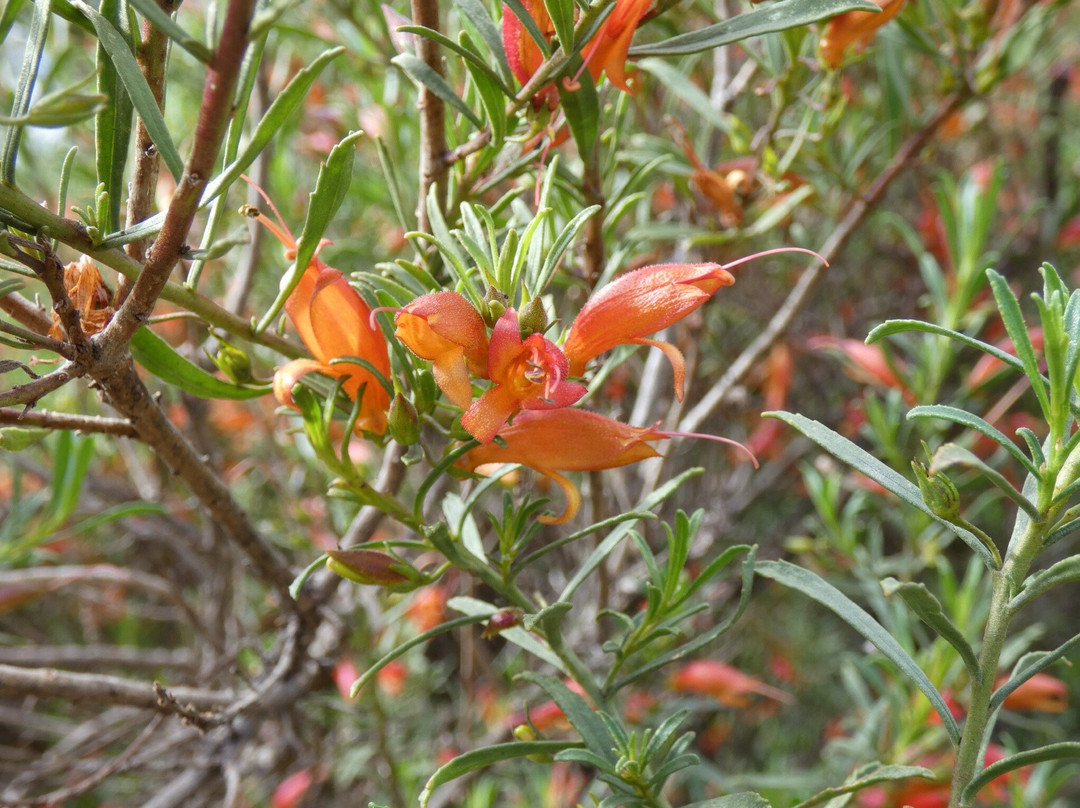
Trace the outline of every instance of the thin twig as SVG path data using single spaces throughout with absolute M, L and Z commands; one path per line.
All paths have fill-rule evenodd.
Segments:
M 46 395 L 58 389 L 74 379 L 84 375 L 84 371 L 73 362 L 67 361 L 58 369 L 47 375 L 22 385 L 15 386 L 6 392 L 0 393 L 0 407 L 22 404 L 31 406 Z
M 0 407 L 0 424 L 28 426 L 36 426 L 54 429 L 73 430 L 85 433 L 107 434 L 124 437 L 136 437 L 137 433 L 127 421 L 122 419 L 44 411 L 26 411 Z
M 31 302 L 17 292 L 12 292 L 0 298 L 0 309 L 7 313 L 22 325 L 40 335 L 46 335 L 52 326 L 52 320 L 46 311 L 41 307 Z
M 0 693 L 16 697 L 59 698 L 72 703 L 81 703 L 122 705 L 154 710 L 159 709 L 158 698 L 151 685 L 120 677 L 65 671 L 54 669 L 29 669 L 11 665 L 0 664 Z M 202 710 L 223 709 L 235 704 L 238 694 L 233 691 L 208 690 L 189 687 L 169 688 L 175 698 Z

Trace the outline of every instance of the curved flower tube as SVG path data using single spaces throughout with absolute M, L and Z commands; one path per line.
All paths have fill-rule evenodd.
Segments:
M 539 521 L 549 524 L 561 524 L 571 520 L 580 508 L 581 496 L 576 486 L 559 472 L 578 471 L 596 471 L 618 467 L 660 455 L 648 442 L 668 438 L 668 434 L 649 428 L 635 427 L 589 411 L 571 408 L 536 411 L 523 411 L 515 417 L 513 423 L 499 431 L 500 441 L 506 445 L 491 443 L 477 447 L 464 455 L 457 465 L 469 472 L 484 464 L 520 463 L 547 477 L 560 486 L 566 497 L 567 505 L 563 513 L 555 517 L 541 516 Z
M 470 374 L 479 378 L 487 378 L 489 344 L 486 326 L 480 314 L 465 297 L 455 292 L 447 291 L 424 295 L 414 300 L 398 312 L 395 318 L 396 331 L 394 335 L 419 357 L 433 362 L 433 375 L 439 387 L 456 406 L 467 409 L 473 401 Z
M 585 47 L 583 54 L 584 61 L 594 81 L 598 81 L 602 73 L 606 73 L 608 80 L 623 91 L 630 93 L 625 67 L 632 38 L 639 24 L 652 4 L 652 0 L 617 0 L 615 7 L 603 23 L 592 40 Z
M 522 340 L 517 314 L 514 309 L 506 309 L 494 326 L 488 349 L 488 376 L 493 384 L 481 397 L 471 404 L 461 419 L 462 426 L 481 443 L 490 443 L 507 420 L 520 410 L 532 410 L 568 407 L 579 400 L 587 390 L 585 385 L 568 382 L 568 362 L 562 351 L 553 343 L 539 334 L 533 334 Z
M 503 5 L 502 28 L 504 48 L 511 71 L 524 87 L 544 61 L 544 57 L 539 47 L 526 30 L 520 19 L 507 5 Z M 543 0 L 523 0 L 523 6 L 535 22 L 547 41 L 551 41 L 555 34 L 554 26 Z M 547 85 L 532 98 L 535 108 L 545 103 L 552 109 L 558 104 L 558 95 L 555 86 Z
M 685 375 L 685 363 L 681 353 L 674 345 L 645 338 L 677 322 L 698 308 L 722 287 L 734 284 L 734 278 L 728 270 L 755 258 L 779 252 L 800 252 L 819 257 L 812 251 L 799 248 L 782 248 L 750 255 L 727 264 L 667 264 L 644 267 L 617 278 L 590 297 L 572 323 L 563 346 L 571 375 L 580 376 L 589 360 L 619 345 L 631 343 L 651 345 L 664 351 L 673 367 L 676 398 L 682 399 Z
M 872 0 L 881 8 L 881 12 L 851 11 L 840 14 L 832 18 L 819 44 L 821 57 L 830 68 L 836 69 L 843 63 L 844 55 L 850 46 L 855 45 L 861 49 L 867 45 L 876 34 L 877 30 L 898 14 L 906 0 Z

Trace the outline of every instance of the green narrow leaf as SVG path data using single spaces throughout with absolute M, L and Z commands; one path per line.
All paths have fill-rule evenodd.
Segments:
M 1067 759 L 1080 759 L 1080 742 L 1062 742 L 1015 754 L 993 763 L 973 778 L 964 790 L 961 799 L 964 804 L 970 804 L 979 791 L 998 777 L 1011 771 L 1043 762 Z
M 684 807 L 686 808 L 772 808 L 772 804 L 757 792 L 741 792 L 697 802 Z
M 454 5 L 458 7 L 469 21 L 474 25 L 484 41 L 489 54 L 494 56 L 497 68 L 504 84 L 508 87 L 512 85 L 513 79 L 506 57 L 501 33 L 485 7 L 480 0 L 453 0 Z
M 127 39 L 107 18 L 81 0 L 73 0 L 72 5 L 82 13 L 93 25 L 101 44 L 157 149 L 164 163 L 175 179 L 179 180 L 183 173 L 183 162 L 173 143 L 153 94 L 138 66 Z
M 350 185 L 355 153 L 355 142 L 364 135 L 360 130 L 350 133 L 332 148 L 325 162 L 321 163 L 314 190 L 310 194 L 304 223 L 297 241 L 296 255 L 292 266 L 281 283 L 278 295 L 256 327 L 256 332 L 261 333 L 270 327 L 299 283 L 304 272 L 314 258 L 320 242 L 330 222 L 340 207 Z
M 574 44 L 575 7 L 574 0 L 543 0 L 545 6 L 553 26 L 560 45 L 564 53 L 571 54 Z
M 376 138 L 375 142 L 381 170 L 386 181 L 389 195 L 400 225 L 406 232 L 414 230 L 416 226 L 415 218 L 409 208 L 404 203 L 393 162 L 382 138 Z M 433 286 L 433 290 L 441 287 Z
M 996 569 L 994 559 L 989 551 L 973 533 L 938 516 L 925 504 L 916 485 L 853 443 L 818 422 L 800 415 L 779 411 L 762 413 L 763 417 L 777 418 L 794 427 L 836 457 L 872 479 L 907 503 L 946 527 L 960 538 L 982 559 L 989 569 Z
M 556 81 L 555 86 L 559 95 L 562 109 L 580 155 L 588 163 L 593 157 L 599 130 L 599 102 L 595 84 L 589 72 L 581 69 L 582 61 L 580 56 L 575 56 L 569 62 L 568 75 L 577 77 L 575 89 L 568 89 L 562 80 Z
M 1035 598 L 1060 585 L 1080 581 L 1080 556 L 1072 556 L 1058 561 L 1048 568 L 1031 575 L 1024 583 L 1020 591 L 1010 602 L 1009 609 L 1014 614 L 1025 605 Z
M 836 588 L 814 573 L 785 561 L 761 561 L 754 566 L 757 574 L 770 578 L 811 598 L 832 611 L 882 652 L 928 699 L 941 718 L 944 726 L 954 744 L 958 744 L 960 739 L 959 728 L 948 706 L 934 685 L 918 665 L 891 634 L 867 612 Z
M 479 69 L 467 61 L 465 65 L 469 73 L 479 96 L 492 133 L 491 148 L 496 151 L 500 150 L 504 141 L 507 127 L 507 117 L 505 113 L 506 96 L 501 84 L 493 81 L 489 73 Z
M 479 118 L 457 94 L 444 78 L 419 58 L 409 53 L 400 53 L 390 61 L 403 70 L 414 82 L 425 87 L 459 112 L 477 129 L 482 129 L 483 125 Z
M 7 0 L 0 16 L 0 45 L 4 42 L 20 12 L 27 0 Z
M 832 799 L 855 792 L 880 783 L 918 778 L 933 780 L 937 778 L 932 770 L 919 766 L 889 765 L 877 762 L 858 768 L 842 786 L 829 788 L 798 804 L 793 808 L 811 808 Z
M 533 755 L 552 755 L 561 751 L 580 747 L 580 743 L 567 741 L 522 741 L 492 745 L 460 754 L 438 769 L 427 782 L 419 798 L 420 808 L 426 808 L 435 789 L 464 775 L 497 762 Z
M 572 726 L 578 731 L 589 750 L 610 763 L 614 763 L 615 757 L 613 742 L 602 721 L 588 704 L 583 697 L 572 691 L 558 679 L 552 676 L 527 671 L 520 674 L 520 678 L 535 684 L 545 691 L 563 712 Z
M 1016 459 L 1037 479 L 1042 475 L 1034 464 L 1014 442 L 984 419 L 964 410 L 946 405 L 920 405 L 911 409 L 907 414 L 907 418 L 938 418 L 969 427 L 989 438 L 1006 450 Z
M 956 331 L 933 324 L 915 320 L 889 320 L 872 329 L 865 340 L 867 344 L 871 344 L 886 336 L 913 331 L 927 333 L 947 337 L 953 340 L 977 349 L 993 357 L 1020 372 L 1026 372 L 1023 363 L 1015 356 L 995 346 Z
M 992 289 L 1003 323 L 1016 351 L 1017 356 L 1022 363 L 1024 372 L 1030 380 L 1034 391 L 1044 412 L 1050 415 L 1050 405 L 1047 391 L 1041 382 L 1042 376 L 1039 370 L 1039 363 L 1030 340 L 1030 336 L 1017 299 L 1003 276 L 989 268 L 986 273 Z
M 785 0 L 757 7 L 747 12 L 713 25 L 688 33 L 675 36 L 661 42 L 635 46 L 629 50 L 629 56 L 670 56 L 691 54 L 712 49 L 748 38 L 817 22 L 847 11 L 858 10 L 880 12 L 880 7 L 865 0 Z
M 283 90 L 275 96 L 265 114 L 258 123 L 247 144 L 233 162 L 208 184 L 200 201 L 200 207 L 209 204 L 240 177 L 284 125 L 293 121 L 308 91 L 329 62 L 346 51 L 344 47 L 338 47 L 323 52 L 311 64 L 297 72 Z M 159 213 L 138 224 L 103 240 L 102 249 L 113 249 L 126 243 L 153 235 L 159 231 L 164 220 L 164 213 Z
M 137 362 L 153 375 L 185 391 L 202 398 L 244 400 L 262 396 L 271 392 L 271 386 L 245 387 L 221 380 L 184 358 L 155 333 L 144 327 L 136 333 L 130 344 L 131 353 Z
M 26 43 L 18 80 L 16 84 L 10 118 L 19 119 L 28 114 L 48 31 L 51 10 L 49 0 L 38 0 L 34 5 L 34 11 Z M 19 146 L 23 128 L 17 125 L 9 127 L 0 159 L 0 181 L 10 185 L 15 185 L 15 172 Z
M 897 593 L 919 618 L 957 650 L 974 681 L 981 677 L 978 657 L 959 629 L 944 612 L 940 603 L 924 584 L 912 582 L 901 582 L 892 577 L 882 580 L 881 585 L 887 598 Z
M 534 277 L 530 277 L 531 289 L 538 293 L 547 287 L 566 251 L 575 241 L 588 220 L 600 211 L 600 206 L 594 205 L 577 212 L 563 228 L 553 242 L 550 248 L 544 252 L 544 260 L 539 272 Z
M 559 596 L 558 601 L 569 601 L 578 588 L 592 573 L 603 560 L 632 530 L 636 520 L 622 523 L 606 537 L 580 567 Z M 650 511 L 672 494 L 687 480 L 702 473 L 703 469 L 693 468 L 670 480 L 652 492 L 634 507 L 635 511 Z
M 41 427 L 29 427 L 9 426 L 0 428 L 0 451 L 19 452 L 40 441 L 51 434 L 51 430 Z
M 1006 698 L 1026 681 L 1036 674 L 1044 670 L 1058 660 L 1064 657 L 1080 645 L 1080 634 L 1077 634 L 1050 652 L 1032 652 L 1022 657 L 1015 667 L 1012 676 L 995 691 L 991 699 L 991 711 L 1000 708 Z
M 500 89 L 504 97 L 513 98 L 514 94 L 509 85 L 505 83 L 496 71 L 492 69 L 476 51 L 462 43 L 456 41 L 438 31 L 419 25 L 404 25 L 396 27 L 395 31 L 422 36 L 436 42 L 460 56 L 472 73 L 479 73 L 487 77 L 489 82 Z M 467 35 L 461 34 L 468 43 Z
M 125 172 L 132 135 L 134 106 L 105 47 L 99 39 L 97 47 L 96 62 L 98 66 L 97 89 L 107 100 L 95 117 L 95 157 L 98 182 L 109 195 L 108 221 L 97 223 L 102 233 L 110 233 L 119 230 L 121 223 L 121 206 L 125 193 Z M 126 6 L 122 0 L 104 0 L 100 5 L 100 13 L 115 25 L 127 25 Z
M 197 60 L 205 64 L 210 64 L 214 55 L 200 40 L 184 31 L 176 22 L 172 15 L 163 10 L 156 0 L 127 0 L 131 5 L 152 22 L 155 27 Z

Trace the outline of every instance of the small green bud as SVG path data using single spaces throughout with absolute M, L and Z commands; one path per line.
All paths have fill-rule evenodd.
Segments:
M 518 314 L 520 333 L 522 340 L 534 334 L 543 334 L 548 326 L 548 318 L 540 297 L 535 297 L 522 307 Z
M 215 365 L 233 382 L 237 384 L 248 384 L 256 381 L 253 374 L 250 358 L 244 351 L 222 342 L 217 352 L 212 358 Z
M 414 386 L 413 393 L 415 406 L 418 413 L 428 414 L 434 411 L 440 392 L 436 382 L 430 370 L 418 371 L 414 379 Z
M 413 404 L 398 391 L 392 400 L 388 411 L 387 420 L 388 431 L 393 440 L 404 446 L 409 446 L 418 442 L 420 429 L 417 411 Z
M 926 467 L 919 461 L 913 459 L 912 466 L 923 501 L 935 515 L 948 521 L 956 521 L 960 516 L 959 493 L 954 483 L 943 473 L 929 473 Z
M 493 286 L 489 285 L 483 302 L 483 306 L 481 312 L 488 326 L 493 327 L 496 322 L 506 310 L 509 306 L 509 297 Z

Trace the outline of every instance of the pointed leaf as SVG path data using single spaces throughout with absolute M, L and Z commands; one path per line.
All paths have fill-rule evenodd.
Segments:
M 428 65 L 417 57 L 408 53 L 401 53 L 394 57 L 391 61 L 405 72 L 414 82 L 425 87 L 459 112 L 478 129 L 484 128 L 482 122 L 457 94 L 444 78 Z
M 581 746 L 576 741 L 523 741 L 492 745 L 460 754 L 438 769 L 427 782 L 420 796 L 419 800 L 421 807 L 427 806 L 434 790 L 440 786 L 471 772 L 498 762 L 533 755 L 550 755 Z
M 595 84 L 588 71 L 582 71 L 575 81 L 576 89 L 568 89 L 562 80 L 557 81 L 555 85 L 559 95 L 562 109 L 579 153 L 587 164 L 593 160 L 599 129 L 599 102 Z M 577 75 L 582 65 L 580 56 L 575 56 L 569 63 L 569 75 Z
M 271 386 L 251 387 L 241 386 L 219 379 L 186 359 L 178 353 L 163 339 L 147 328 L 140 328 L 129 345 L 134 360 L 155 376 L 185 391 L 201 398 L 242 400 L 254 398 L 269 394 L 272 390 Z
M 834 798 L 849 794 L 883 782 L 905 780 L 917 777 L 932 780 L 937 778 L 932 770 L 920 766 L 892 765 L 874 763 L 858 769 L 842 786 L 829 788 L 798 804 L 793 808 L 811 808 Z
M 34 3 L 34 11 L 26 41 L 23 58 L 15 91 L 10 118 L 17 119 L 25 116 L 29 110 L 49 28 L 50 16 L 50 1 L 40 0 Z M 22 133 L 22 126 L 13 126 L 8 129 L 0 159 L 0 182 L 15 185 L 15 170 Z M 19 3 L 9 3 L 9 8 L 14 7 L 17 11 Z
M 685 808 L 772 808 L 772 804 L 762 796 L 754 792 L 741 792 L 686 805 Z
M 101 45 L 107 53 L 132 102 L 166 166 L 175 179 L 180 180 L 184 169 L 183 162 L 173 143 L 156 100 L 139 67 L 128 41 L 113 25 L 109 20 L 82 0 L 72 0 L 72 5 L 82 13 L 92 24 L 98 36 Z
M 940 716 L 944 726 L 954 744 L 959 744 L 960 735 L 958 726 L 948 706 L 934 685 L 914 660 L 892 635 L 868 613 L 839 590 L 814 573 L 785 561 L 761 561 L 755 565 L 756 573 L 776 581 L 806 595 L 832 611 L 873 644 L 926 696 Z
M 636 46 L 630 49 L 629 56 L 670 56 L 691 54 L 712 49 L 748 38 L 817 22 L 847 11 L 856 10 L 880 12 L 880 7 L 866 0 L 786 0 L 756 7 L 752 10 L 721 22 L 692 32 L 675 36 L 661 42 Z
M 973 533 L 934 514 L 923 500 L 918 487 L 894 470 L 855 444 L 814 420 L 795 414 L 784 412 L 765 412 L 762 417 L 775 417 L 791 425 L 836 457 L 867 476 L 907 503 L 946 527 L 957 535 L 982 559 L 989 569 L 996 569 L 994 559 L 989 551 Z
M 1036 478 L 1040 477 L 1039 470 L 1034 464 L 1013 441 L 985 420 L 978 416 L 961 409 L 945 405 L 921 405 L 913 408 L 907 414 L 908 419 L 921 418 L 938 418 L 966 426 L 979 432 L 997 443 L 1004 448 L 1028 470 Z
M 944 612 L 940 603 L 924 584 L 912 582 L 902 582 L 890 577 L 880 582 L 887 598 L 897 593 L 919 618 L 956 649 L 960 655 L 974 680 L 978 680 L 981 674 L 978 659 L 974 651 L 958 628 Z
M 889 320 L 871 330 L 865 341 L 869 345 L 887 336 L 899 333 L 920 332 L 943 336 L 977 349 L 993 357 L 1023 374 L 1025 370 L 1023 363 L 1015 356 L 995 346 L 956 331 L 933 324 L 915 320 Z
M 1031 677 L 1044 670 L 1076 648 L 1080 646 L 1080 634 L 1077 634 L 1050 652 L 1039 651 L 1026 654 L 1015 666 L 1012 676 L 995 691 L 991 699 L 991 709 L 995 710 L 999 708 L 1007 697 Z
M 1048 568 L 1035 573 L 1025 580 L 1020 591 L 1010 602 L 1009 609 L 1014 614 L 1021 608 L 1033 599 L 1060 585 L 1080 581 L 1080 556 L 1072 556 L 1058 561 Z
M 1025 322 L 1017 299 L 1003 276 L 989 268 L 986 272 L 1003 322 L 1026 374 L 1029 378 L 1044 413 L 1050 414 L 1049 400 L 1046 389 L 1040 382 L 1042 376 L 1039 370 L 1039 364 L 1031 342 L 1028 328 Z
M 1000 776 L 1014 770 L 1048 761 L 1070 759 L 1080 759 L 1080 742 L 1062 742 L 1015 754 L 995 762 L 976 775 L 964 790 L 961 799 L 964 804 L 970 804 L 980 789 L 987 785 Z
M 495 57 L 497 67 L 504 83 L 509 86 L 513 79 L 505 54 L 501 33 L 482 2 L 478 0 L 453 0 L 453 4 L 458 7 L 467 19 L 474 25 L 486 44 L 489 53 Z
M 603 759 L 613 763 L 616 759 L 613 742 L 603 723 L 583 697 L 572 691 L 556 677 L 525 671 L 519 677 L 540 686 L 566 715 L 567 719 L 580 735 L 588 748 Z

